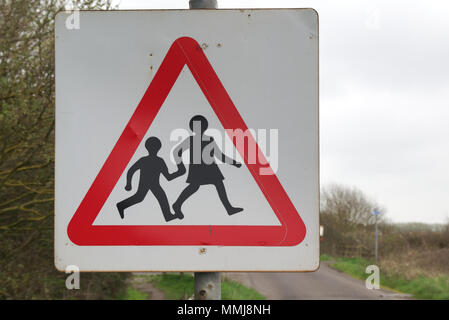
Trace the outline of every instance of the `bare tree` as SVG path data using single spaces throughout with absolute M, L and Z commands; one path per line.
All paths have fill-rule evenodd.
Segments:
M 337 184 L 333 184 L 322 189 L 321 196 L 320 210 L 321 214 L 333 215 L 341 222 L 348 225 L 369 225 L 375 223 L 375 218 L 373 214 L 374 209 L 380 210 L 379 211 L 384 214 L 378 216 L 378 219 L 383 219 L 385 211 L 379 204 L 369 198 L 360 190 L 356 188 L 352 188 Z
M 385 220 L 385 209 L 374 201 L 370 199 L 359 189 L 336 184 L 332 184 L 322 189 L 321 193 L 320 214 L 320 220 L 325 229 L 325 236 L 322 245 L 324 252 L 335 253 L 336 248 L 344 246 L 353 245 L 365 246 L 367 248 L 371 249 L 373 226 L 375 219 L 373 212 L 375 208 L 382 213 L 378 218 L 380 223 Z

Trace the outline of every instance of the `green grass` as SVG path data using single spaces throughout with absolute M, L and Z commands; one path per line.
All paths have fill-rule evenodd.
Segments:
M 148 299 L 148 295 L 147 294 L 136 289 L 132 287 L 128 287 L 124 296 L 120 297 L 121 300 L 146 300 Z
M 326 254 L 323 254 L 320 256 L 320 260 L 323 261 L 327 261 L 332 260 L 332 257 L 331 256 Z
M 372 264 L 371 262 L 361 258 L 336 258 L 333 263 L 329 264 L 334 268 L 362 280 L 367 279 L 368 275 L 365 271 L 367 266 Z
M 226 280 L 222 283 L 222 299 L 225 300 L 265 300 L 265 297 L 253 289 L 247 287 L 237 282 L 228 279 L 224 279 Z
M 411 279 L 406 279 L 406 277 L 400 274 L 389 274 L 383 273 L 381 267 L 380 272 L 380 283 L 382 287 L 405 293 L 412 294 L 413 298 L 424 299 L 449 299 L 449 275 L 437 277 L 422 276 L 418 276 Z M 333 258 L 334 262 L 330 264 L 331 267 L 341 271 L 361 280 L 365 280 L 369 275 L 365 272 L 367 266 L 375 263 L 361 258 L 360 258 Z M 325 259 L 329 260 L 331 259 L 328 255 Z M 322 257 L 322 261 L 325 261 Z
M 194 287 L 194 280 L 192 275 L 186 274 L 182 277 L 178 274 L 165 274 L 161 275 L 155 275 L 150 277 L 150 281 L 159 289 L 164 292 L 166 299 L 171 300 L 187 299 L 193 295 Z M 222 300 L 263 300 L 266 298 L 256 291 L 250 288 L 248 288 L 237 282 L 226 279 L 222 283 Z

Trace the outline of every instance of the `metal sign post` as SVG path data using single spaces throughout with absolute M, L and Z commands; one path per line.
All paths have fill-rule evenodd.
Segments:
M 194 272 L 194 296 L 195 300 L 221 300 L 221 272 Z M 217 0 L 190 0 L 189 5 L 190 9 L 217 9 Z
M 375 217 L 375 261 L 377 264 L 378 260 L 378 223 L 377 214 Z
M 189 3 L 190 10 L 191 9 L 217 9 L 217 0 L 190 0 Z
M 378 259 L 378 215 L 381 213 L 376 209 L 374 209 L 373 213 L 375 216 L 375 262 L 377 265 Z

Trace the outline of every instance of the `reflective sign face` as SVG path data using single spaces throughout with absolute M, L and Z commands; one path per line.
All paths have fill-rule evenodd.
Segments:
M 201 10 L 88 12 L 62 13 L 56 17 L 56 173 L 55 265 L 60 271 L 73 264 L 85 271 L 314 271 L 319 265 L 318 86 L 318 40 L 317 13 L 311 9 L 290 9 L 286 10 Z

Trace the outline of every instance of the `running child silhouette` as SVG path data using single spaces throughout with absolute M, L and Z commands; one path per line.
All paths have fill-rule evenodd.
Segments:
M 132 188 L 131 183 L 133 175 L 136 171 L 140 170 L 140 178 L 137 192 L 132 196 L 116 204 L 121 218 L 124 219 L 124 210 L 129 207 L 143 201 L 150 189 L 158 201 L 164 217 L 167 222 L 177 218 L 170 210 L 169 203 L 165 192 L 162 188 L 159 181 L 161 173 L 168 181 L 170 181 L 184 174 L 186 170 L 182 162 L 178 164 L 178 170 L 175 172 L 170 174 L 164 160 L 157 155 L 157 154 L 161 147 L 161 141 L 156 137 L 151 137 L 146 140 L 145 145 L 148 152 L 148 156 L 142 157 L 134 164 L 130 168 L 127 173 L 127 182 L 124 190 L 131 191 Z
M 240 169 L 242 164 L 224 155 L 212 137 L 204 134 L 208 127 L 208 122 L 206 118 L 200 115 L 196 115 L 189 121 L 189 126 L 193 134 L 182 142 L 174 149 L 173 154 L 175 160 L 178 165 L 182 164 L 182 153 L 189 149 L 190 151 L 190 158 L 189 171 L 187 179 L 188 186 L 183 190 L 178 198 L 172 206 L 175 213 L 179 219 L 183 219 L 184 216 L 181 209 L 183 203 L 198 190 L 200 186 L 211 184 L 215 186 L 220 199 L 228 214 L 232 215 L 243 210 L 242 208 L 232 206 L 228 198 L 225 187 L 223 183 L 224 177 L 215 161 L 215 158 L 219 159 L 225 163 L 230 164 Z

